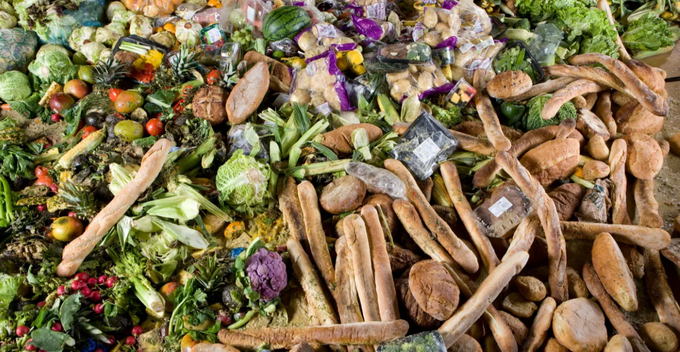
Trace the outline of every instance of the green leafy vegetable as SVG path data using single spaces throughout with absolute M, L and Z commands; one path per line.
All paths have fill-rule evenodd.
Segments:
M 528 111 L 525 116 L 523 129 L 527 131 L 551 125 L 558 125 L 563 121 L 570 118 L 576 120 L 577 118 L 577 113 L 574 105 L 570 102 L 563 104 L 560 108 L 556 116 L 551 119 L 546 120 L 541 117 L 541 113 L 546 102 L 550 99 L 551 95 L 545 94 L 532 98 L 527 104 Z
M 146 307 L 157 316 L 163 317 L 165 309 L 165 300 L 152 286 L 148 279 L 144 275 L 146 267 L 142 255 L 137 252 L 136 249 L 128 248 L 125 252 L 119 253 L 114 250 L 107 251 L 110 257 L 113 259 L 114 265 L 112 269 L 115 274 L 119 277 L 127 279 L 133 285 L 135 295 L 142 303 Z
M 526 56 L 526 50 L 518 46 L 515 46 L 500 53 L 496 58 L 493 64 L 494 70 L 498 73 L 509 71 L 522 71 L 531 77 L 532 81 L 536 81 L 537 75 L 531 64 L 530 58 Z
M 448 109 L 442 108 L 436 105 L 431 104 L 432 115 L 447 128 L 451 128 L 456 125 L 462 122 L 462 115 L 461 111 L 459 107 L 455 105 L 451 105 Z
M 30 82 L 27 76 L 23 73 L 19 71 L 8 71 L 0 75 L 0 99 L 7 101 L 14 101 L 26 99 L 31 95 L 32 91 Z
M 60 308 L 60 320 L 64 330 L 69 331 L 72 327 L 77 313 L 80 308 L 81 304 L 80 299 L 82 297 L 80 293 L 76 293 L 71 295 L 66 298 Z
M 75 346 L 75 340 L 65 333 L 54 331 L 47 327 L 43 327 L 35 330 L 31 334 L 32 341 L 30 344 L 38 348 L 47 352 L 60 352 L 64 350 L 65 346 Z
M 620 36 L 626 47 L 636 53 L 644 51 L 656 51 L 666 47 L 670 47 L 674 46 L 674 41 L 678 39 L 671 30 L 670 25 L 664 20 L 651 14 L 648 14 L 630 23 L 627 27 L 626 31 Z
M 0 312 L 7 309 L 12 301 L 16 298 L 19 288 L 24 281 L 24 277 L 20 276 L 16 276 L 2 275 L 0 278 Z

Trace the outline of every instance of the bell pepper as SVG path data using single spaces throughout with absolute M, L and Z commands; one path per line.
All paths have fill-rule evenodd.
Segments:
M 518 104 L 514 104 L 510 102 L 503 102 L 501 105 L 501 112 L 508 120 L 512 121 L 516 121 L 523 116 L 527 108 L 523 105 Z

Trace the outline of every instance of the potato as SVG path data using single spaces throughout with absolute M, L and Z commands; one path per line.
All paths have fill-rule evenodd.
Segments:
M 504 311 L 499 311 L 499 313 L 502 318 L 511 330 L 514 337 L 516 341 L 518 346 L 522 346 L 528 335 L 528 329 L 524 323 L 519 319 L 512 315 Z
M 421 72 L 418 77 L 418 89 L 420 92 L 424 92 L 434 87 L 433 82 L 433 76 L 431 73 L 425 72 Z
M 294 93 L 290 96 L 290 101 L 302 105 L 309 105 L 311 101 L 311 98 L 308 91 L 305 89 L 296 89 Z
M 429 65 L 416 66 L 419 70 L 432 73 L 436 72 L 438 68 L 436 65 L 432 64 L 427 64 Z
M 602 137 L 597 135 L 589 139 L 587 144 L 586 149 L 591 157 L 598 160 L 603 161 L 608 160 L 609 154 L 609 149 L 606 143 Z
M 607 329 L 605 325 L 605 317 L 597 304 L 586 298 L 576 298 L 564 302 L 557 307 L 554 313 L 552 331 L 559 343 L 571 351 L 578 352 L 597 352 L 602 350 L 606 345 L 608 340 Z
M 306 52 L 314 46 L 316 45 L 318 39 L 317 38 L 312 32 L 313 31 L 306 31 L 300 35 L 297 41 L 298 45 L 300 49 Z
M 439 22 L 434 28 L 434 30 L 440 33 L 440 34 L 446 31 L 450 30 L 450 28 L 446 22 Z
M 433 31 L 426 33 L 423 37 L 423 39 L 429 46 L 434 47 L 439 44 L 442 40 L 440 33 Z
M 459 289 L 452 277 L 440 262 L 433 260 L 424 260 L 414 265 L 411 269 L 409 275 L 409 287 L 414 297 L 422 309 L 437 320 L 443 321 L 449 318 L 454 312 L 458 306 L 459 300 Z
M 446 27 L 448 28 L 440 32 L 440 34 L 443 40 L 446 40 L 452 37 L 456 36 L 456 32 L 448 27 Z
M 332 85 L 329 85 L 323 92 L 323 94 L 324 98 L 335 111 L 340 111 L 341 107 L 339 97 L 337 93 Z
M 534 302 L 539 302 L 543 300 L 546 296 L 547 292 L 546 288 L 542 281 L 534 277 L 530 276 L 519 276 L 515 278 L 515 284 L 519 292 L 526 300 Z
M 385 194 L 373 194 L 365 199 L 364 204 L 367 205 L 371 205 L 377 208 L 379 207 L 383 214 L 388 225 L 389 229 L 392 234 L 396 234 L 397 228 L 400 223 L 392 207 L 393 199 Z M 367 184 L 367 188 L 369 192 L 374 193 L 371 189 L 371 185 Z
M 597 179 L 604 178 L 608 176 L 610 172 L 610 168 L 608 164 L 598 160 L 589 160 L 584 164 L 583 169 L 583 175 L 585 180 L 589 181 L 593 181 Z
M 675 155 L 680 156 L 680 133 L 676 133 L 671 136 L 668 140 L 670 147 L 670 149 Z
M 310 98 L 310 105 L 314 106 L 318 106 L 322 105 L 327 102 L 326 101 L 322 92 L 315 91 L 311 93 Z
M 426 27 L 430 29 L 435 27 L 438 22 L 437 11 L 434 9 L 427 7 L 424 12 L 423 17 L 423 23 Z
M 366 186 L 363 181 L 352 175 L 346 175 L 334 180 L 323 188 L 319 201 L 322 207 L 331 214 L 339 214 L 357 209 L 363 202 L 366 192 Z
M 451 14 L 449 11 L 445 11 L 439 10 L 441 11 L 436 11 L 439 22 L 442 23 L 446 24 L 448 27 L 448 23 L 451 21 Z
M 408 79 L 411 73 L 407 70 L 405 71 L 393 73 L 388 73 L 386 76 L 387 82 L 391 84 L 401 80 L 404 79 Z
M 672 330 L 662 323 L 656 322 L 650 322 L 640 326 L 639 332 L 646 345 L 654 352 L 672 352 L 677 350 L 678 346 L 678 341 L 677 337 Z
M 626 161 L 626 171 L 639 179 L 648 180 L 652 180 L 662 168 L 664 159 L 663 153 L 658 143 L 650 135 L 635 133 L 625 137 L 628 145 L 628 155 Z
M 518 317 L 523 318 L 528 318 L 532 316 L 539 307 L 533 302 L 527 300 L 520 294 L 516 292 L 513 292 L 508 295 L 505 298 L 502 302 L 502 307 L 507 311 Z
M 632 346 L 629 340 L 623 335 L 617 334 L 612 337 L 607 344 L 603 352 L 633 352 Z

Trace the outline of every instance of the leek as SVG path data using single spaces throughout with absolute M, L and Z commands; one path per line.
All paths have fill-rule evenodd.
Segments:
M 232 218 L 225 212 L 190 186 L 186 184 L 182 183 L 176 187 L 177 194 L 186 196 L 194 199 L 206 210 L 210 213 L 216 216 L 222 220 L 226 222 L 231 222 Z
M 185 222 L 196 218 L 199 214 L 200 203 L 194 199 L 186 196 L 172 196 L 143 203 L 139 206 L 142 209 L 148 208 L 146 212 L 148 214 L 180 221 Z
M 307 176 L 317 175 L 337 172 L 344 171 L 346 166 L 353 160 L 350 159 L 343 159 L 339 160 L 336 160 L 318 163 L 309 164 L 291 168 L 286 171 L 289 175 L 299 179 L 301 179 Z
M 299 149 L 306 143 L 320 133 L 326 129 L 330 124 L 326 121 L 319 121 L 315 124 L 308 130 L 291 146 L 290 150 L 289 163 L 288 162 L 289 167 L 294 167 L 297 163 L 299 156 L 299 152 L 296 151 L 296 158 L 293 157 L 293 151 L 295 148 Z
M 162 295 L 154 289 L 148 279 L 144 276 L 145 268 L 145 261 L 140 258 L 131 252 L 120 253 L 109 249 L 108 254 L 113 259 L 114 265 L 112 269 L 117 276 L 127 279 L 133 285 L 135 296 L 141 301 L 143 305 L 157 315 L 163 317 L 165 309 L 165 301 Z

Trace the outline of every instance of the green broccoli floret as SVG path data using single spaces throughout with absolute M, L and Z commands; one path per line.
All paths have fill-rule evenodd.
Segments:
M 551 125 L 558 125 L 563 121 L 570 118 L 576 120 L 577 116 L 576 108 L 574 106 L 570 101 L 561 106 L 556 116 L 551 119 L 546 120 L 541 117 L 541 113 L 545 104 L 552 95 L 545 94 L 532 98 L 527 104 L 528 111 L 525 118 L 524 129 L 527 131 L 532 130 Z
M 432 104 L 431 107 L 432 111 L 432 115 L 443 125 L 448 128 L 450 128 L 462 122 L 462 115 L 461 110 L 457 105 L 452 105 L 447 109 L 442 108 L 436 105 Z

